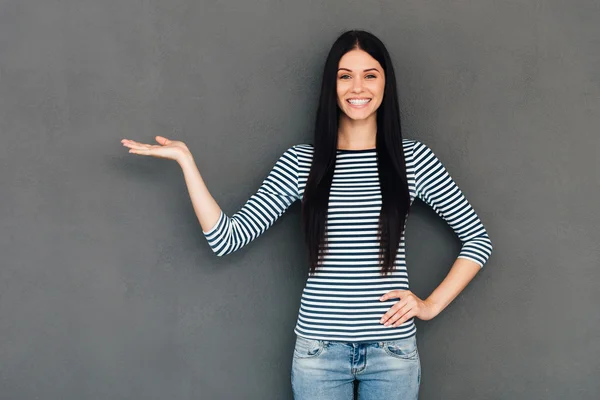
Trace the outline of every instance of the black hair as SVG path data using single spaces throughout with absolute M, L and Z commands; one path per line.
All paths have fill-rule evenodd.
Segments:
M 337 104 L 337 73 L 340 59 L 349 51 L 359 49 L 365 51 L 380 63 L 385 73 L 384 95 L 376 116 L 377 124 L 376 151 L 382 202 L 378 228 L 378 236 L 380 243 L 379 259 L 382 275 L 388 275 L 394 268 L 394 263 L 409 211 L 410 201 L 401 131 L 399 105 L 395 76 L 390 55 L 382 42 L 371 33 L 359 30 L 353 30 L 343 33 L 334 43 L 326 60 L 323 75 L 314 133 L 312 164 L 303 196 L 301 209 L 303 230 L 309 254 L 310 274 L 315 274 L 321 257 L 327 252 L 326 233 L 328 200 L 335 167 L 338 141 L 338 124 L 341 111 Z

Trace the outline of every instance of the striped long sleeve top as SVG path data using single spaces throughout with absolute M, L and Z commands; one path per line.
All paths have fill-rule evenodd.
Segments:
M 329 242 L 329 249 L 315 275 L 309 275 L 303 292 L 295 330 L 295 334 L 312 339 L 353 342 L 404 339 L 417 333 L 413 318 L 395 328 L 382 325 L 378 321 L 398 299 L 380 302 L 379 297 L 390 290 L 409 290 L 409 284 L 405 258 L 405 239 L 403 234 L 400 242 L 393 274 L 381 277 L 378 256 L 379 243 L 376 237 L 381 200 L 375 149 L 361 150 L 337 150 L 335 170 L 329 197 L 326 235 Z M 251 196 L 239 211 L 230 217 L 222 212 L 216 224 L 204 234 L 211 248 L 219 257 L 240 249 L 262 234 L 297 200 L 302 199 L 312 160 L 313 146 L 306 144 L 299 144 L 288 148 L 278 160 L 256 193 Z M 416 140 L 403 138 L 403 143 L 411 205 L 417 197 L 433 208 L 452 228 L 462 243 L 458 257 L 471 260 L 483 267 L 492 252 L 491 241 L 477 214 L 440 161 L 429 147 Z

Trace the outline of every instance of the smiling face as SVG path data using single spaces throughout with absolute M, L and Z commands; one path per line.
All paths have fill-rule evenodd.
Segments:
M 366 52 L 362 50 L 355 49 L 348 52 L 340 59 L 337 75 L 337 104 L 343 113 L 342 117 L 346 117 L 353 120 L 364 120 L 370 118 L 375 118 L 377 110 L 381 104 L 383 99 L 385 83 L 385 75 L 380 63 Z

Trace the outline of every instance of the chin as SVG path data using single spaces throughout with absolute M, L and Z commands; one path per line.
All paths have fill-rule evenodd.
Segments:
M 355 121 L 359 121 L 366 120 L 374 116 L 375 112 L 363 113 L 365 112 L 357 112 L 353 110 L 348 111 L 350 112 L 345 112 L 345 115 L 350 119 Z

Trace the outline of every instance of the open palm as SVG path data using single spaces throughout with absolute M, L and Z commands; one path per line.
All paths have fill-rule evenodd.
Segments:
M 122 139 L 121 142 L 124 146 L 130 148 L 129 153 L 152 156 L 154 157 L 170 159 L 178 161 L 184 156 L 190 153 L 186 144 L 180 141 L 170 140 L 161 136 L 156 136 L 155 138 L 159 145 L 153 145 L 141 143 L 127 139 Z

